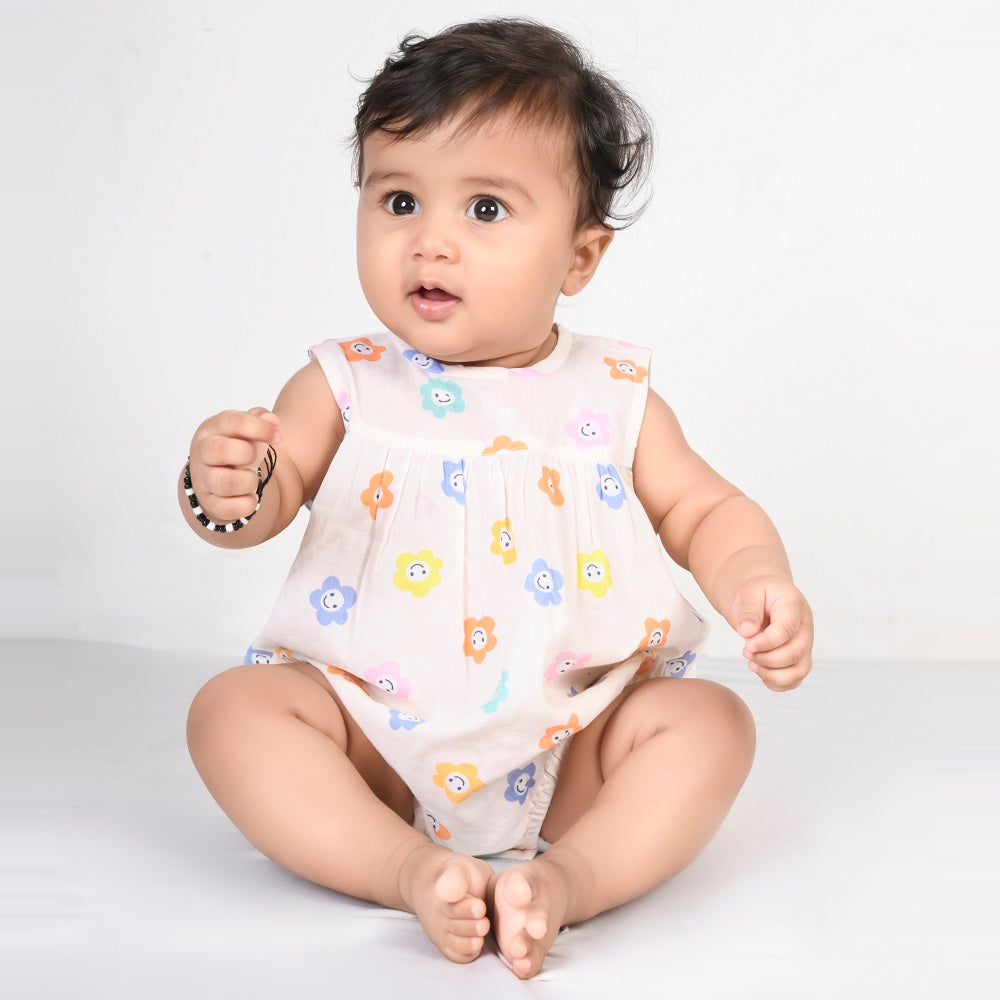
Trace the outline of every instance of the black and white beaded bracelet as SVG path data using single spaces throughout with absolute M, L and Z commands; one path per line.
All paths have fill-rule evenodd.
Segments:
M 227 524 L 218 524 L 209 519 L 202 509 L 199 501 L 193 489 L 190 471 L 190 458 L 186 463 L 184 471 L 184 490 L 196 519 L 207 530 L 217 532 L 232 532 L 240 530 L 250 521 L 259 509 L 263 492 L 271 478 L 277 461 L 277 456 L 273 447 L 268 446 L 264 459 L 264 469 L 257 467 L 258 483 L 256 490 L 257 502 L 255 510 L 245 517 Z

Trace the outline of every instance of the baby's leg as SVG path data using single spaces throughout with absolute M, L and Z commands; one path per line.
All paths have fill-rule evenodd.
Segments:
M 239 666 L 212 679 L 196 696 L 188 718 L 188 743 L 193 760 L 208 789 L 233 822 L 262 853 L 299 876 L 335 890 L 416 914 L 434 945 L 456 962 L 470 962 L 480 953 L 489 925 L 484 898 L 491 867 L 485 862 L 448 851 L 412 828 L 412 794 L 371 744 L 313 666 L 305 664 Z
M 629 686 L 592 724 L 572 738 L 563 760 L 556 790 L 541 833 L 554 846 L 528 864 L 511 868 L 491 880 L 494 928 L 499 947 L 520 978 L 536 975 L 561 925 L 576 923 L 641 895 L 679 872 L 701 852 L 722 822 L 750 770 L 755 739 L 753 719 L 743 702 L 728 689 L 703 679 L 656 679 Z

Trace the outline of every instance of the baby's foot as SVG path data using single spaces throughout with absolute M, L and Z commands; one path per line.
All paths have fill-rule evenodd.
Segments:
M 569 901 L 574 889 L 570 871 L 539 856 L 529 863 L 510 868 L 492 879 L 490 887 L 493 905 L 494 932 L 499 949 L 519 978 L 528 979 L 537 974 L 568 912 Z
M 400 894 L 410 910 L 418 917 L 428 937 L 445 956 L 458 963 L 470 963 L 481 953 L 485 936 L 489 929 L 485 899 L 488 880 L 494 871 L 487 862 L 429 844 L 416 849 L 403 863 L 399 877 Z

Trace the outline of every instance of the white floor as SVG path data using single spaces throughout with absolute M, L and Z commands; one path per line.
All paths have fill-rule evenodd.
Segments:
M 0 909 L 0 996 L 12 998 L 316 998 L 569 997 L 786 998 L 1000 998 L 997 946 L 1000 935 L 1000 664 L 825 663 L 793 694 L 772 695 L 736 661 L 707 663 L 700 674 L 730 684 L 749 702 L 759 724 L 755 769 L 716 841 L 687 871 L 649 896 L 561 934 L 540 976 L 520 984 L 491 952 L 470 966 L 452 966 L 427 943 L 415 919 L 321 889 L 279 870 L 248 845 L 211 800 L 188 761 L 183 735 L 186 707 L 200 684 L 229 664 L 116 646 L 66 642 L 6 641 L 3 678 Z

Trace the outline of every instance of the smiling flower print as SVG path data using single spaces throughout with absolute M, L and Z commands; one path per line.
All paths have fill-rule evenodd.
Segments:
M 397 557 L 396 564 L 397 570 L 392 580 L 400 590 L 407 591 L 419 598 L 426 597 L 431 588 L 440 584 L 443 561 L 437 558 L 430 550 L 424 549 L 417 553 L 406 552 Z
M 572 419 L 564 425 L 565 432 L 581 450 L 586 450 L 596 446 L 603 446 L 610 443 L 610 419 L 607 414 L 588 409 L 583 409 Z
M 360 494 L 361 504 L 367 507 L 372 520 L 376 520 L 378 510 L 386 509 L 391 505 L 394 499 L 394 494 L 390 491 L 389 487 L 393 480 L 393 474 L 386 469 L 370 477 L 369 486 Z
M 538 481 L 538 486 L 541 491 L 545 493 L 552 505 L 558 507 L 562 506 L 565 500 L 564 495 L 559 487 L 561 477 L 559 471 L 544 465 L 542 468 L 542 475 Z
M 611 378 L 618 380 L 626 380 L 638 384 L 644 381 L 648 375 L 649 370 L 628 359 L 617 359 L 605 356 L 604 363 L 608 365 Z
M 355 340 L 340 342 L 339 344 L 349 362 L 377 362 L 385 350 L 384 346 L 375 344 L 368 338 L 359 338 Z
M 378 667 L 372 667 L 365 670 L 363 679 L 380 688 L 387 693 L 406 698 L 411 694 L 412 688 L 410 680 L 401 673 L 400 665 L 394 661 L 385 661 Z
M 491 527 L 492 539 L 490 550 L 494 555 L 499 555 L 506 566 L 516 562 L 517 554 L 514 538 L 509 519 L 494 521 Z
M 356 604 L 357 596 L 353 588 L 342 585 L 338 577 L 330 576 L 325 579 L 319 588 L 310 594 L 310 603 L 316 610 L 316 617 L 319 624 L 326 626 L 333 624 L 343 625 L 347 622 L 348 610 Z
M 433 777 L 434 784 L 443 789 L 451 802 L 458 803 L 462 801 L 474 792 L 484 787 L 484 783 L 478 776 L 478 768 L 472 764 L 467 762 L 456 764 L 449 762 L 441 762 L 436 767 L 436 773 Z
M 433 378 L 420 387 L 423 399 L 422 408 L 432 413 L 435 418 L 442 419 L 449 413 L 461 413 L 466 409 L 460 386 L 454 382 Z
M 469 618 L 464 621 L 464 629 L 465 635 L 463 647 L 463 651 L 467 657 L 471 657 L 476 664 L 483 664 L 486 654 L 495 648 L 498 640 L 494 633 L 495 620 L 488 616 L 480 619 Z
M 566 723 L 556 725 L 548 728 L 538 744 L 541 749 L 550 749 L 566 741 L 575 733 L 583 729 L 578 717 L 575 713 L 570 716 Z
M 593 552 L 577 554 L 578 574 L 577 582 L 580 589 L 589 591 L 596 597 L 603 598 L 612 584 L 610 563 L 601 549 Z
M 533 563 L 531 571 L 526 577 L 524 587 L 533 597 L 539 606 L 557 605 L 561 603 L 562 597 L 560 592 L 564 583 L 564 578 L 559 571 L 549 566 L 544 559 L 538 559 Z
M 530 763 L 524 768 L 517 768 L 511 771 L 507 775 L 508 786 L 505 791 L 504 796 L 508 801 L 523 805 L 526 800 L 528 791 L 536 785 L 535 776 L 536 768 L 534 763 Z

